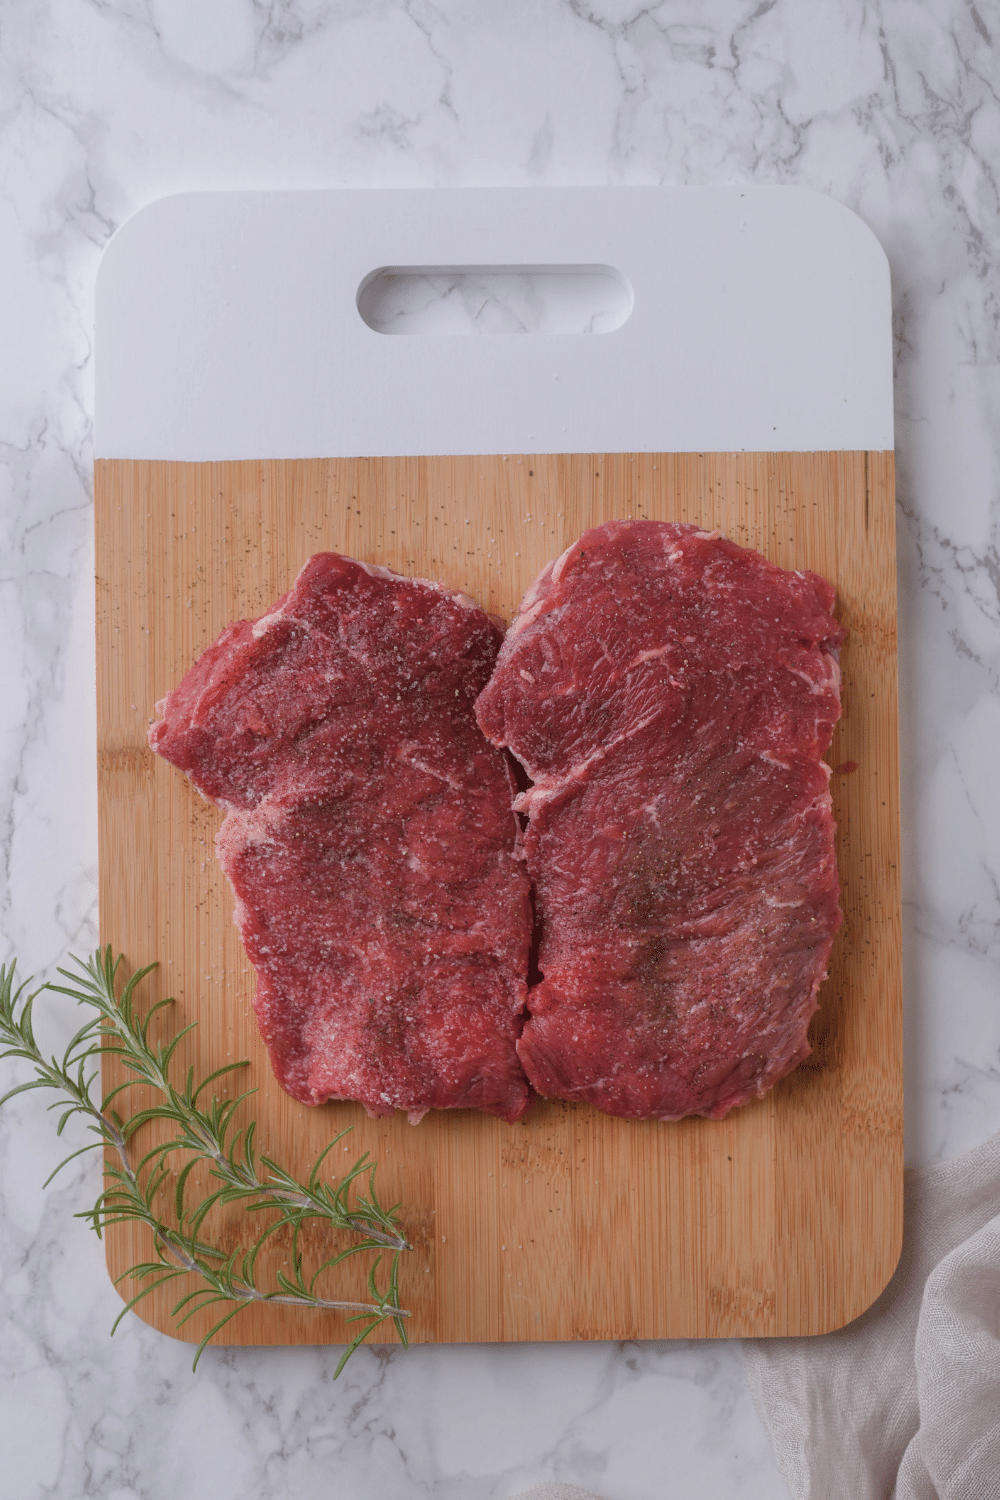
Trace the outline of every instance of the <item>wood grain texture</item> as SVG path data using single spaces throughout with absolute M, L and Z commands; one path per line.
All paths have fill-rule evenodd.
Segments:
M 902 1233 L 902 1059 L 893 460 L 890 452 L 806 454 L 557 455 L 209 463 L 99 461 L 96 466 L 100 896 L 101 934 L 135 965 L 159 958 L 148 996 L 175 995 L 177 1020 L 199 1020 L 180 1060 L 204 1071 L 246 1057 L 263 1146 L 302 1170 L 338 1129 L 354 1127 L 342 1162 L 370 1150 L 386 1201 L 399 1200 L 414 1250 L 402 1263 L 401 1293 L 415 1341 L 505 1341 L 817 1334 L 844 1325 L 874 1301 L 896 1266 Z M 212 852 L 221 815 L 145 745 L 153 707 L 230 619 L 262 614 L 314 551 L 331 550 L 466 589 L 489 611 L 509 619 L 536 573 L 587 528 L 615 516 L 645 516 L 715 527 L 787 568 L 810 567 L 833 580 L 848 639 L 842 654 L 844 711 L 832 745 L 830 764 L 858 763 L 832 780 L 845 918 L 812 1030 L 813 1056 L 767 1096 L 718 1122 L 628 1123 L 567 1103 L 542 1102 L 516 1127 L 474 1113 L 432 1113 L 416 1128 L 400 1117 L 372 1122 L 352 1103 L 307 1109 L 275 1086 L 251 1016 L 252 975 L 232 922 L 232 897 Z M 344 1343 L 341 1318 L 273 1307 L 247 1311 L 222 1337 L 236 1344 Z M 107 1235 L 112 1275 L 148 1254 L 149 1244 L 130 1226 Z M 172 1332 L 167 1293 L 140 1304 L 143 1317 Z M 236 1245 L 247 1221 L 233 1214 L 219 1232 Z M 193 1319 L 183 1336 L 196 1340 L 211 1324 Z M 290 1247 L 276 1242 L 270 1265 L 281 1264 Z

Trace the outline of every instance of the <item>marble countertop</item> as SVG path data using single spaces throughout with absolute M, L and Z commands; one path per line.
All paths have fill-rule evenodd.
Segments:
M 1000 8 L 984 0 L 798 5 L 792 0 L 679 0 L 651 6 L 620 0 L 512 0 L 504 6 L 448 0 L 49 0 L 4 6 L 0 34 L 0 327 L 0 522 L 2 526 L 0 748 L 2 955 L 39 975 L 97 943 L 91 471 L 93 290 L 100 253 L 117 226 L 141 205 L 180 189 L 398 185 L 790 183 L 827 192 L 862 216 L 890 256 L 894 307 L 904 855 L 907 1153 L 913 1163 L 950 1157 L 1000 1127 L 1000 797 L 995 745 L 1000 741 L 1000 313 L 996 278 L 1000 234 Z M 61 1154 L 38 1095 L 25 1094 L 0 1113 L 0 1500 L 345 1496 L 357 1500 L 504 1500 L 545 1477 L 577 1482 L 618 1500 L 701 1494 L 769 1500 L 788 1495 L 744 1386 L 739 1345 L 727 1342 L 361 1350 L 335 1385 L 336 1349 L 209 1350 L 193 1375 L 190 1350 L 129 1317 L 109 1342 L 118 1305 L 97 1241 L 73 1215 L 97 1194 L 97 1166 L 85 1157 L 43 1193 L 41 1184 Z M 70 1024 L 60 1013 L 48 1022 L 54 1045 Z

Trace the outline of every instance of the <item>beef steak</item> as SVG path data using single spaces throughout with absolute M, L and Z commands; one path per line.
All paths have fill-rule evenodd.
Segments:
M 148 740 L 155 751 L 185 771 L 201 793 L 227 810 L 216 848 L 236 897 L 235 919 L 257 976 L 255 1011 L 279 1083 L 304 1104 L 353 1098 L 375 1116 L 404 1108 L 415 1123 L 430 1108 L 477 1108 L 512 1121 L 523 1115 L 531 1096 L 515 1048 L 525 997 L 531 913 L 506 757 L 484 739 L 475 722 L 473 703 L 491 673 L 503 633 L 468 597 L 333 554 L 311 557 L 288 592 L 263 619 L 230 624 L 161 703 Z
M 766 1090 L 810 1053 L 806 1031 L 841 919 L 826 752 L 839 711 L 839 647 L 844 635 L 831 614 L 835 590 L 816 574 L 785 571 L 719 535 L 680 524 L 614 521 L 590 531 L 544 571 L 525 598 L 475 712 L 486 735 L 518 756 L 534 784 L 515 804 L 529 815 L 524 847 L 535 890 L 541 981 L 529 990 L 528 1016 L 518 1049 L 530 1081 L 541 1094 L 588 1102 L 609 1113 L 634 1118 L 717 1117 Z

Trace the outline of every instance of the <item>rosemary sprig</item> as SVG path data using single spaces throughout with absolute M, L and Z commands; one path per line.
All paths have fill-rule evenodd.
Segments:
M 15 986 L 15 964 L 0 967 L 0 1058 L 20 1058 L 33 1064 L 35 1076 L 0 1096 L 0 1104 L 29 1089 L 54 1089 L 64 1097 L 48 1107 L 61 1110 L 57 1135 L 74 1115 L 83 1115 L 95 1140 L 72 1152 L 52 1171 L 45 1185 L 68 1163 L 89 1150 L 105 1148 L 105 1185 L 92 1208 L 81 1213 L 99 1236 L 107 1225 L 129 1221 L 145 1223 L 152 1231 L 158 1259 L 138 1264 L 121 1275 L 141 1285 L 114 1322 L 112 1334 L 126 1313 L 157 1288 L 194 1272 L 202 1284 L 183 1295 L 170 1311 L 179 1326 L 206 1307 L 225 1304 L 226 1311 L 197 1345 L 194 1368 L 209 1340 L 246 1307 L 267 1302 L 341 1311 L 363 1325 L 345 1350 L 335 1372 L 338 1376 L 352 1353 L 387 1318 L 392 1320 L 405 1347 L 407 1311 L 399 1306 L 398 1265 L 401 1253 L 410 1248 L 395 1217 L 399 1204 L 383 1209 L 375 1190 L 376 1165 L 364 1153 L 335 1185 L 320 1174 L 327 1156 L 349 1131 L 339 1132 L 318 1157 L 304 1183 L 255 1148 L 255 1123 L 237 1124 L 238 1111 L 253 1090 L 202 1104 L 206 1089 L 246 1063 L 225 1064 L 197 1083 L 190 1068 L 181 1088 L 170 1077 L 174 1053 L 190 1025 L 155 1043 L 149 1039 L 150 1022 L 173 1001 L 165 998 L 140 1015 L 136 1002 L 136 989 L 155 964 L 136 971 L 116 994 L 116 979 L 123 957 L 114 958 L 110 945 L 86 960 L 71 958 L 78 971 L 57 970 L 67 984 L 46 983 L 29 993 L 30 979 Z M 61 1060 L 43 1055 L 33 1032 L 33 1003 L 46 991 L 66 995 L 94 1012 L 69 1041 Z M 203 1237 L 203 1225 L 213 1209 L 239 1203 L 248 1211 L 274 1214 L 248 1248 L 225 1252 Z M 367 1280 L 370 1302 L 325 1298 L 315 1290 L 320 1277 L 356 1254 L 373 1254 Z M 358 1236 L 353 1244 L 324 1260 L 307 1279 L 299 1243 L 301 1227 L 311 1218 Z M 278 1271 L 274 1290 L 261 1289 L 256 1278 L 258 1256 L 272 1235 L 284 1226 L 291 1229 L 291 1275 Z M 131 1075 L 97 1101 L 92 1093 L 101 1054 L 115 1055 Z M 174 1134 L 133 1161 L 128 1148 L 137 1131 L 155 1120 L 173 1125 Z M 123 1118 L 115 1103 L 136 1084 L 153 1088 L 160 1100 Z M 173 1186 L 173 1222 L 157 1206 L 172 1174 L 171 1164 L 176 1152 L 187 1156 Z M 192 1171 L 204 1161 L 217 1187 L 189 1203 Z M 378 1271 L 385 1254 L 391 1254 L 384 1290 L 379 1287 Z

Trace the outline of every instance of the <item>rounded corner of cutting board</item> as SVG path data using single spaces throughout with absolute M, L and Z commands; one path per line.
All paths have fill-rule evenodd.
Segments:
M 103 1234 L 105 1268 L 112 1287 L 122 1305 L 113 1323 L 129 1310 L 148 1326 L 178 1342 L 190 1345 L 200 1342 L 201 1335 L 164 1317 L 163 1308 L 158 1300 L 144 1298 L 129 1309 L 128 1305 L 137 1289 L 127 1287 L 128 1271 L 122 1269 L 120 1248 L 114 1234 Z
M 810 1330 L 809 1337 L 823 1337 L 846 1329 L 870 1311 L 879 1301 L 890 1285 L 898 1269 L 903 1249 L 902 1227 L 900 1228 L 898 1242 L 893 1251 L 886 1256 L 880 1277 L 873 1292 L 869 1292 L 856 1308 L 851 1308 L 844 1314 L 815 1330 Z

